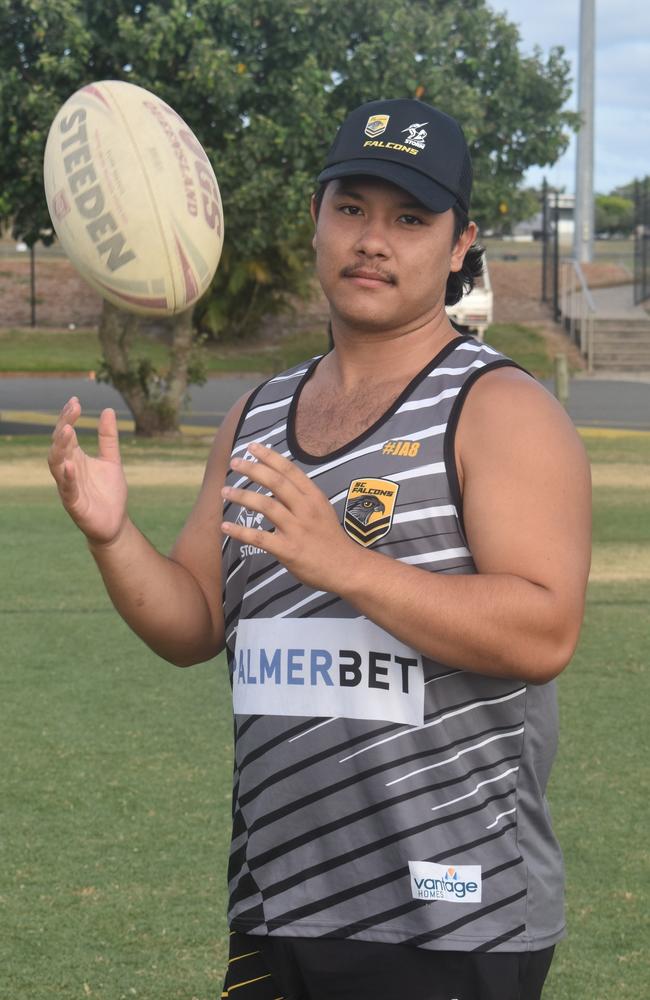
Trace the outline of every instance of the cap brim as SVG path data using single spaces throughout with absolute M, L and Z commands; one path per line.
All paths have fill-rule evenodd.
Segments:
M 320 183 L 348 176 L 358 176 L 365 175 L 381 178 L 403 189 L 416 198 L 424 207 L 433 212 L 440 213 L 447 211 L 458 200 L 455 194 L 435 181 L 416 170 L 391 161 L 368 157 L 345 161 L 325 168 L 316 179 Z

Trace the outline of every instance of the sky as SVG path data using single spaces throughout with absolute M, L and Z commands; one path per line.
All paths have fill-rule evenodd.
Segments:
M 596 13 L 594 186 L 597 193 L 609 193 L 613 188 L 650 174 L 650 2 L 646 0 L 595 0 Z M 490 6 L 518 25 L 521 37 L 520 51 L 530 55 L 537 44 L 546 54 L 553 45 L 562 45 L 572 68 L 573 92 L 566 105 L 572 110 L 577 110 L 578 52 L 580 0 L 488 0 Z M 552 186 L 575 192 L 575 139 L 568 150 L 553 167 L 531 168 L 524 179 L 527 185 L 538 186 L 545 175 Z

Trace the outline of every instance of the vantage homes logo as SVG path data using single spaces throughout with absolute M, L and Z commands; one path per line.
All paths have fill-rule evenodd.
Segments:
M 482 895 L 481 865 L 446 866 L 430 862 L 409 862 L 412 898 L 419 900 L 464 903 L 480 903 Z

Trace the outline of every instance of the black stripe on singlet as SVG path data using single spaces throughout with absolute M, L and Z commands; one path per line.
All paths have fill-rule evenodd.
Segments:
M 508 941 L 526 931 L 526 924 L 522 924 L 498 936 L 480 945 L 472 950 L 474 952 L 487 952 L 492 950 L 499 945 Z
M 281 591 L 274 593 L 260 604 L 246 613 L 244 619 L 254 619 L 260 617 L 262 611 L 264 611 L 268 606 L 300 589 L 305 585 L 299 581 Z
M 408 945 L 418 947 L 436 939 L 452 933 L 461 928 L 478 920 L 487 915 L 525 898 L 528 890 L 524 888 L 518 892 L 497 901 L 474 912 L 438 928 L 433 932 L 425 933 L 403 942 Z
M 474 704 L 481 704 L 481 707 L 485 707 L 493 702 L 500 703 L 504 696 L 504 692 L 489 698 L 473 698 L 467 701 L 453 705 L 446 706 L 438 711 L 424 716 L 424 722 L 427 724 L 439 717 L 443 716 L 449 712 Z M 526 684 L 505 693 L 507 695 L 514 695 L 518 692 L 524 692 L 526 689 Z
M 251 869 L 255 870 L 313 841 L 318 840 L 334 831 L 339 832 L 359 821 L 419 797 L 453 787 L 474 776 L 498 767 L 503 764 L 520 759 L 520 754 L 518 752 L 502 756 L 496 760 L 470 769 L 462 774 L 446 780 L 425 785 L 393 797 L 376 802 L 369 806 L 316 827 L 248 859 Z M 305 880 L 302 874 L 298 881 Z
M 502 733 L 506 739 L 511 731 L 523 726 L 523 721 L 507 728 L 499 726 L 492 727 L 479 732 L 465 735 L 460 739 L 425 750 L 419 750 L 389 763 L 385 762 L 352 775 L 317 790 L 278 809 L 267 812 L 253 823 L 250 828 L 251 834 L 278 821 L 286 818 L 294 812 L 325 799 L 330 795 L 338 793 L 351 786 L 358 785 L 378 775 L 393 769 L 398 766 L 403 767 L 414 761 L 422 762 L 431 757 L 462 747 L 462 745 L 495 733 Z
M 359 735 L 348 741 L 323 750 L 313 755 L 294 762 L 287 767 L 270 774 L 262 782 L 242 795 L 241 806 L 249 805 L 256 797 L 274 784 L 290 778 L 299 771 L 321 762 L 329 757 L 352 749 L 360 743 L 368 742 L 402 729 L 404 735 L 421 732 L 421 727 L 411 727 L 396 723 L 391 723 L 368 733 Z M 448 705 L 425 717 L 425 722 L 430 722 L 448 713 L 477 704 L 477 699 L 473 698 L 461 702 Z M 242 766 L 257 759 L 282 741 L 282 736 L 275 739 L 247 756 Z M 489 698 L 478 699 L 486 706 L 501 700 L 502 694 Z M 517 690 L 525 690 L 525 686 Z
M 393 920 L 419 909 L 430 905 L 429 901 L 411 899 L 406 902 L 384 911 L 372 915 L 360 921 L 343 926 L 319 936 L 323 938 L 353 936 L 361 931 Z M 484 873 L 482 877 L 483 884 L 489 879 L 509 868 L 515 867 L 523 863 L 522 857 L 517 857 Z M 445 860 L 448 855 L 446 851 L 425 860 L 425 863 L 437 863 Z M 397 878 L 409 877 L 409 868 L 402 868 L 395 873 Z M 486 842 L 486 837 L 469 845 L 462 845 L 464 850 Z M 509 824 L 500 829 L 501 836 L 516 824 Z M 356 887 L 365 893 L 369 891 L 367 885 Z
M 377 551 L 391 547 L 396 545 L 400 546 L 412 542 L 423 542 L 440 539 L 447 535 L 458 535 L 457 530 L 453 530 L 419 535 L 411 537 L 399 537 L 396 533 L 396 528 L 399 528 L 399 524 L 393 526 L 390 539 L 379 544 L 373 545 L 373 551 Z M 471 560 L 465 555 L 460 556 L 448 557 L 447 561 L 456 563 L 459 559 L 471 565 Z
M 404 865 L 399 868 L 376 877 L 360 885 L 354 884 L 338 892 L 289 911 L 281 918 L 276 918 L 271 922 L 274 929 L 284 926 L 359 896 L 364 896 L 375 889 L 380 888 L 404 877 L 405 871 Z M 515 822 L 504 825 L 499 831 L 465 843 L 458 845 L 457 849 L 460 854 L 501 838 L 510 830 L 516 826 Z M 446 851 L 432 857 L 428 861 L 437 862 L 444 861 L 448 855 Z M 254 911 L 247 911 L 237 916 L 237 920 L 247 921 L 247 915 Z M 461 815 L 466 815 L 478 807 L 466 811 Z M 265 890 L 265 898 L 270 894 Z M 336 935 L 340 932 L 337 928 Z M 419 903 L 425 901 L 413 901 Z
M 282 591 L 273 594 L 259 605 L 249 611 L 244 617 L 247 619 L 253 619 L 259 616 L 260 612 L 275 601 L 287 596 L 303 587 L 302 583 L 298 581 Z M 228 629 L 230 625 L 236 618 L 240 618 L 241 609 L 246 596 L 245 594 L 242 599 L 232 610 L 225 620 L 225 628 Z
M 390 846 L 410 837 L 415 836 L 481 811 L 494 802 L 500 801 L 512 794 L 512 788 L 502 792 L 496 793 L 477 804 L 444 817 L 428 821 L 381 838 L 368 844 L 359 845 L 346 853 L 327 860 L 286 878 L 279 882 L 265 888 L 265 899 L 277 895 L 298 884 L 303 884 L 308 880 Z M 321 899 L 307 906 L 315 906 L 313 913 L 324 907 Z M 361 891 L 356 884 L 351 893 L 352 897 Z M 460 847 L 454 847 L 454 853 L 460 852 Z M 337 893 L 334 903 L 340 900 Z M 327 906 L 333 905 L 328 901 Z M 485 841 L 493 838 L 489 837 Z
M 247 805 L 259 794 L 272 785 L 294 775 L 298 771 L 311 766 L 339 753 L 352 749 L 360 744 L 394 732 L 400 729 L 406 731 L 414 731 L 416 727 L 404 727 L 399 723 L 391 723 L 333 746 L 294 763 L 286 768 L 276 772 L 242 796 L 241 805 Z M 250 763 L 262 756 L 268 751 L 293 735 L 292 731 L 288 731 L 247 755 L 241 766 Z
M 317 615 L 319 612 L 331 607 L 338 603 L 342 603 L 342 599 L 335 595 L 333 597 L 329 597 L 327 600 L 304 612 L 297 617 L 302 618 L 308 618 Z
M 241 770 L 279 745 L 290 740 L 296 736 L 301 735 L 309 729 L 328 718 L 329 717 L 315 717 L 310 719 L 303 719 L 299 724 L 284 730 L 254 750 L 247 754 L 239 766 Z M 244 796 L 239 800 L 242 806 L 246 805 L 251 801 L 249 797 Z M 297 768 L 288 768 L 287 771 L 291 775 Z M 268 718 L 265 716 L 255 716 L 255 719 Z
M 417 497 L 411 500 L 405 501 L 399 500 L 395 507 L 395 514 L 413 507 L 417 508 L 435 505 L 447 506 L 449 503 L 449 497 L 445 495 L 444 496 L 428 497 Z

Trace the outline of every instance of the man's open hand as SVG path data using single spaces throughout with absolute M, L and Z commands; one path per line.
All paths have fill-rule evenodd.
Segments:
M 265 531 L 226 521 L 221 525 L 224 533 L 243 543 L 258 547 L 274 556 L 297 578 L 307 585 L 326 592 L 339 593 L 364 554 L 363 550 L 345 534 L 334 509 L 323 492 L 293 463 L 269 448 L 253 443 L 248 449 L 257 462 L 231 459 L 232 469 L 270 492 L 270 496 L 248 489 L 224 487 L 222 493 L 224 499 L 261 514 L 274 525 L 275 531 Z
M 71 517 L 92 543 L 105 544 L 115 540 L 126 520 L 127 486 L 120 458 L 116 417 L 113 409 L 105 409 L 100 415 L 98 427 L 99 457 L 95 458 L 88 456 L 79 445 L 74 426 L 82 411 L 77 397 L 72 397 L 62 410 L 52 435 L 52 442 L 48 457 L 49 468 L 56 482 L 63 505 Z

